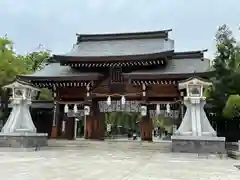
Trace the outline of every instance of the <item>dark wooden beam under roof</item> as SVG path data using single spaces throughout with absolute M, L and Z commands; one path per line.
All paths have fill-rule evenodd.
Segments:
M 120 61 L 112 62 L 80 62 L 82 63 L 76 62 L 71 62 L 63 63 L 62 61 L 61 65 L 67 65 L 74 68 L 98 68 L 115 67 L 141 67 L 145 66 L 145 67 L 149 66 L 164 65 L 166 62 L 167 58 L 160 58 L 155 60 L 151 60 L 133 61 L 128 61 L 118 62 Z
M 168 84 L 177 85 L 179 81 L 180 81 L 193 77 L 193 76 L 196 77 L 208 79 L 211 78 L 214 72 L 215 71 L 211 71 L 207 72 L 191 73 L 185 73 L 179 74 L 181 73 L 175 74 L 152 74 L 144 75 L 144 74 L 136 76 L 129 76 L 124 78 L 128 78 L 131 83 L 131 84 L 138 85 L 138 86 L 144 84 Z
M 129 76 L 128 78 L 131 84 L 135 85 L 140 86 L 143 84 L 148 85 L 171 85 L 178 86 L 176 85 L 180 82 L 179 81 L 185 80 L 194 76 L 200 78 L 208 79 L 211 78 L 214 72 L 210 71 L 212 72 L 193 73 L 183 74 L 168 74 L 150 75 L 135 76 L 133 77 Z
M 211 71 L 208 71 L 210 72 L 205 72 L 189 73 L 185 73 L 167 74 L 160 74 L 154 73 L 150 74 L 150 73 L 146 75 L 147 74 L 141 74 L 143 75 L 137 74 L 139 75 L 135 74 L 130 75 L 130 73 L 124 78 L 129 78 L 133 80 L 163 80 L 167 79 L 171 80 L 181 80 L 189 78 L 193 76 L 195 76 L 205 78 L 210 78 L 213 74 L 215 72 Z
M 122 40 L 129 39 L 127 40 L 136 39 L 154 38 L 168 38 L 168 32 L 172 31 L 172 29 L 167 29 L 169 30 L 154 31 L 140 32 L 122 33 L 118 33 L 100 34 L 75 34 L 79 37 L 77 39 L 77 43 L 79 43 L 85 41 L 98 41 L 115 40 Z

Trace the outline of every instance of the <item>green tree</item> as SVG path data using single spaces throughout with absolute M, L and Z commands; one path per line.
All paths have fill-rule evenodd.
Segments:
M 12 82 L 15 78 L 17 74 L 25 74 L 27 71 L 24 65 L 20 59 L 18 57 L 13 50 L 13 42 L 10 40 L 9 40 L 7 36 L 3 37 L 0 37 L 0 87 L 1 87 Z
M 37 51 L 29 53 L 25 56 L 18 56 L 18 59 L 20 59 L 22 63 L 23 63 L 27 73 L 30 74 L 35 72 L 36 71 L 43 69 L 48 62 L 48 60 L 50 56 L 50 50 L 39 50 L 41 51 Z M 51 91 L 45 88 L 42 88 L 38 99 L 41 100 L 52 100 L 52 95 Z
M 212 110 L 218 115 L 216 116 L 221 116 L 229 96 L 235 94 L 239 94 L 240 90 L 240 81 L 239 70 L 240 58 L 239 60 L 240 54 L 239 47 L 237 46 L 235 38 L 233 36 L 232 32 L 227 25 L 222 25 L 218 30 L 216 34 L 216 46 L 217 50 L 213 66 L 215 73 L 213 79 L 213 85 L 209 91 L 208 90 L 209 96 L 209 101 L 213 104 L 214 108 Z
M 26 55 L 18 55 L 14 52 L 13 47 L 13 42 L 6 36 L 2 37 L 0 37 L 0 94 L 2 94 L 2 90 L 1 87 L 14 81 L 17 75 L 22 74 L 30 74 L 34 72 L 43 68 L 47 62 L 48 59 L 50 55 L 50 51 L 48 50 L 42 50 L 34 52 L 29 53 Z M 51 98 L 51 93 L 48 89 L 43 89 L 40 94 L 40 99 L 45 100 L 50 100 Z
M 32 73 L 33 72 L 38 71 L 36 70 L 41 70 L 45 66 L 48 61 L 48 59 L 50 55 L 50 51 L 48 50 L 40 50 L 42 51 L 38 51 L 32 52 L 30 53 L 25 56 L 19 56 L 20 60 L 21 58 L 23 62 L 24 60 L 24 64 L 27 71 Z
M 233 118 L 237 116 L 239 116 L 240 110 L 240 96 L 238 95 L 230 95 L 228 99 L 224 108 L 224 111 L 223 112 L 225 117 L 229 118 Z

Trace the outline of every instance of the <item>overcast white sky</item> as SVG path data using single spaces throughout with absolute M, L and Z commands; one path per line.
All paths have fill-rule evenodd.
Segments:
M 207 57 L 211 57 L 215 51 L 214 42 L 214 36 L 218 26 L 225 23 L 231 27 L 236 37 L 240 38 L 240 34 L 238 30 L 240 18 L 240 0 L 0 0 L 0 36 L 7 34 L 15 43 L 15 48 L 17 52 L 22 54 L 27 52 L 36 50 L 38 44 L 42 44 L 44 47 L 52 50 L 54 54 L 61 53 L 65 53 L 71 50 L 72 46 L 76 41 L 76 33 L 93 33 L 146 31 L 151 30 L 174 29 L 169 36 L 175 40 L 176 51 L 210 49 L 206 55 Z

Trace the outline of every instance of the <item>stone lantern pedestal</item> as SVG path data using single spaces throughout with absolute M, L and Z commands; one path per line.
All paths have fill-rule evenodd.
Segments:
M 181 124 L 177 130 L 171 138 L 172 140 L 172 148 L 173 152 L 201 153 L 226 153 L 225 146 L 225 137 L 217 137 L 216 131 L 212 127 L 206 115 L 204 110 L 205 100 L 206 99 L 203 95 L 203 89 L 211 85 L 212 84 L 204 80 L 199 78 L 191 78 L 187 80 L 179 83 L 179 89 L 186 89 L 188 95 L 184 97 L 184 104 L 186 105 L 187 109 Z
M 47 146 L 47 138 L 48 134 L 44 133 L 36 133 L 36 129 L 33 123 L 29 109 L 29 107 L 31 104 L 31 99 L 35 97 L 37 92 L 39 90 L 27 84 L 18 82 L 15 82 L 11 84 L 4 87 L 12 90 L 12 95 L 11 102 L 13 106 L 11 113 L 7 121 L 1 131 L 0 136 L 0 147 L 24 148 Z

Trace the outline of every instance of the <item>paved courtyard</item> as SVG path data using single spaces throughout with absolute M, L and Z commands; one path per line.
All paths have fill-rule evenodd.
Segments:
M 0 152 L 0 175 L 2 180 L 234 180 L 240 179 L 240 171 L 235 168 L 234 165 L 240 165 L 240 161 L 232 160 L 222 160 L 214 158 L 200 158 L 195 155 L 173 154 L 164 154 L 155 152 L 145 151 L 138 152 L 136 151 L 119 151 L 115 150 L 111 151 L 103 150 L 89 150 L 85 148 L 84 149 L 74 150 L 44 150 L 33 152 Z

